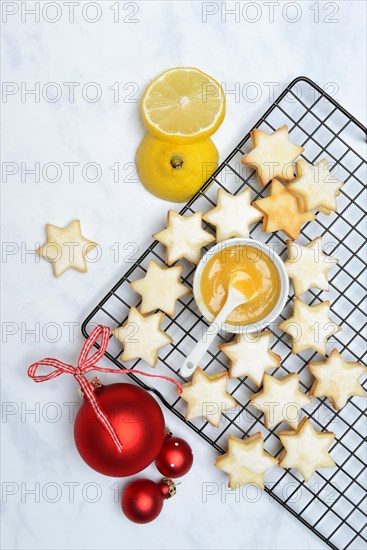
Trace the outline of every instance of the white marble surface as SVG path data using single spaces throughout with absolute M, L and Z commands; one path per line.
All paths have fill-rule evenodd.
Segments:
M 226 119 L 214 139 L 223 158 L 269 105 L 269 82 L 275 83 L 275 94 L 293 78 L 303 73 L 329 89 L 357 117 L 364 120 L 365 82 L 363 39 L 366 4 L 361 1 L 319 3 L 319 22 L 315 22 L 314 2 L 283 3 L 274 6 L 274 22 L 269 22 L 269 6 L 257 1 L 259 21 L 255 22 L 254 2 L 236 23 L 234 15 L 219 13 L 235 3 L 216 3 L 156 1 L 120 3 L 119 23 L 114 21 L 116 2 L 97 2 L 87 8 L 84 1 L 74 3 L 74 22 L 69 22 L 70 12 L 66 2 L 40 2 L 40 22 L 24 10 L 34 8 L 34 2 L 3 2 L 3 80 L 7 82 L 8 97 L 3 97 L 3 159 L 19 171 L 2 182 L 3 241 L 7 255 L 3 255 L 2 316 L 3 356 L 1 366 L 2 397 L 4 402 L 2 424 L 2 545 L 3 549 L 170 548 L 273 548 L 286 549 L 323 548 L 321 541 L 265 494 L 256 504 L 221 492 L 203 499 L 203 482 L 223 483 L 224 477 L 211 466 L 215 451 L 165 409 L 166 420 L 173 431 L 189 440 L 195 452 L 195 465 L 157 521 L 141 528 L 123 518 L 112 488 L 123 484 L 97 474 L 82 462 L 75 448 L 66 402 L 78 401 L 73 380 L 67 377 L 37 386 L 26 377 L 26 367 L 33 361 L 49 355 L 73 362 L 83 341 L 78 323 L 128 266 L 127 254 L 138 251 L 126 243 L 135 243 L 141 252 L 150 241 L 149 235 L 160 227 L 169 205 L 150 196 L 133 177 L 128 180 L 136 148 L 144 133 L 136 104 L 150 78 L 171 66 L 194 65 L 216 77 L 230 91 L 237 88 L 241 98 L 229 93 Z M 62 226 L 78 216 L 86 237 L 97 241 L 103 250 L 100 261 L 90 264 L 87 275 L 72 271 L 55 280 L 50 265 L 25 252 L 44 240 L 46 222 Z M 56 183 L 23 172 L 39 161 L 41 172 L 50 161 L 60 164 L 62 174 Z M 98 163 L 102 174 L 98 182 L 87 182 L 81 170 L 89 162 Z M 103 96 L 94 103 L 87 101 L 95 92 L 90 83 L 96 82 Z M 115 183 L 110 167 L 117 162 L 120 167 L 120 183 Z M 40 100 L 21 92 L 40 85 Z M 75 181 L 71 181 L 65 163 L 76 162 Z M 67 82 L 76 82 L 74 102 L 69 98 Z M 63 94 L 57 102 L 46 101 L 41 92 L 52 99 L 56 89 Z M 111 86 L 117 81 L 121 97 L 115 102 Z M 253 82 L 260 93 L 257 101 L 251 101 L 255 88 L 248 85 Z M 203 10 L 214 11 L 219 10 L 203 21 Z M 147 475 L 158 479 L 155 468 L 149 467 Z M 75 334 L 70 338 L 70 323 L 75 323 Z M 76 484 L 74 497 L 70 496 L 70 484 Z M 118 256 L 109 248 L 119 243 Z M 57 83 L 57 89 L 46 86 L 51 82 Z M 51 168 L 45 179 L 55 176 Z M 100 20 L 92 24 L 89 20 L 100 16 Z M 288 22 L 298 16 L 299 22 Z

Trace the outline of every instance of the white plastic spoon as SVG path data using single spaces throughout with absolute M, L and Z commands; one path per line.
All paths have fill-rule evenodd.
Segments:
M 180 373 L 183 377 L 187 378 L 191 376 L 215 338 L 222 325 L 235 308 L 247 302 L 249 298 L 232 284 L 234 280 L 230 280 L 227 298 L 222 308 L 203 336 L 202 339 L 198 341 L 191 352 L 186 358 L 180 369 Z M 250 299 L 254 297 L 252 295 Z

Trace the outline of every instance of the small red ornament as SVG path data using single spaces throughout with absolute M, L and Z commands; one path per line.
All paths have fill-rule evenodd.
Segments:
M 89 401 L 85 399 L 77 414 L 74 429 L 75 442 L 78 450 L 83 459 L 90 467 L 103 474 L 117 477 L 121 477 L 133 475 L 141 471 L 154 461 L 163 445 L 165 434 L 165 429 L 163 413 L 154 398 L 146 391 L 140 387 L 124 383 L 117 383 L 95 388 L 95 392 L 101 407 L 106 414 L 122 445 L 122 451 L 118 450 L 106 429 L 98 420 Z
M 192 449 L 186 441 L 177 437 L 173 437 L 171 433 L 167 433 L 163 446 L 158 455 L 155 461 L 156 466 L 160 473 L 166 477 L 175 478 L 183 476 L 191 469 L 193 462 L 193 456 Z
M 164 500 L 174 496 L 176 492 L 176 488 L 174 482 L 170 479 L 165 478 L 161 482 L 156 483 L 151 480 L 143 478 L 135 480 L 127 484 L 122 494 L 121 503 L 122 510 L 128 519 L 136 523 L 142 524 L 151 522 L 159 515 L 162 509 Z

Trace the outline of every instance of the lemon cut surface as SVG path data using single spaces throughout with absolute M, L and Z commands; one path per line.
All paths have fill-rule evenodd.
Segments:
M 223 89 L 216 80 L 196 68 L 186 67 L 168 69 L 149 84 L 141 101 L 141 112 L 144 124 L 150 133 L 161 139 L 175 143 L 188 143 L 204 139 L 212 135 L 218 128 L 222 122 L 225 115 L 225 95 Z

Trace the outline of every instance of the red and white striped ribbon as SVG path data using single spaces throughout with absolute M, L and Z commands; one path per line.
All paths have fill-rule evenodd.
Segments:
M 98 419 L 109 433 L 118 451 L 122 451 L 123 444 L 119 439 L 107 416 L 101 407 L 99 402 L 95 394 L 95 387 L 84 377 L 88 372 L 93 371 L 103 372 L 115 374 L 127 374 L 132 373 L 150 377 L 164 379 L 173 383 L 182 391 L 182 385 L 177 381 L 169 377 L 160 375 L 156 375 L 133 369 L 116 370 L 97 366 L 98 361 L 102 358 L 106 351 L 110 336 L 110 329 L 99 324 L 92 332 L 84 344 L 80 353 L 78 361 L 78 366 L 76 367 L 53 358 L 46 358 L 31 365 L 28 369 L 28 376 L 32 378 L 36 383 L 47 381 L 66 373 L 73 375 L 93 409 Z M 37 375 L 37 369 L 41 366 L 51 367 L 53 370 L 45 375 Z M 94 345 L 101 337 L 100 347 L 91 355 L 89 355 Z

